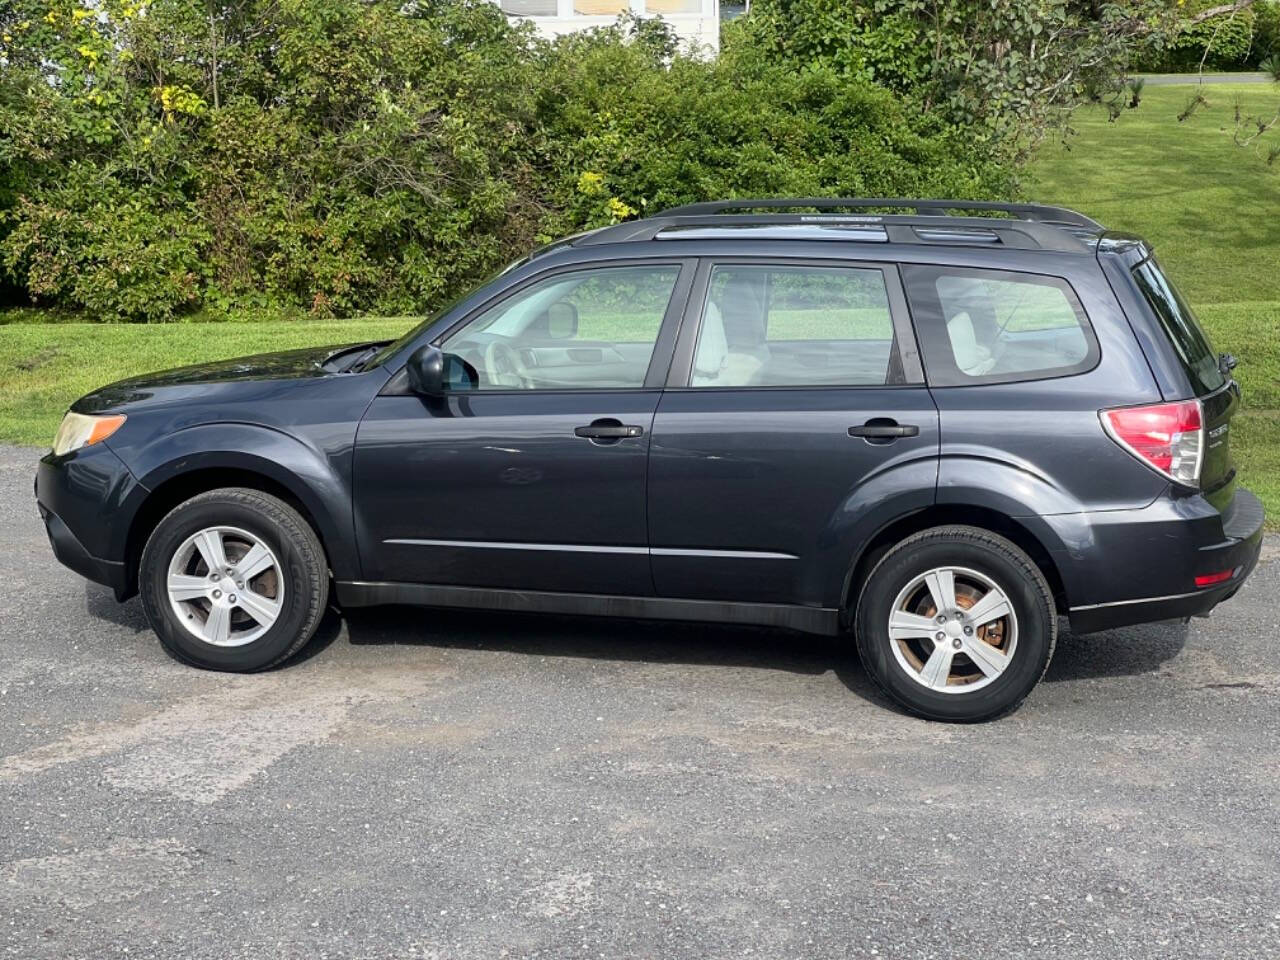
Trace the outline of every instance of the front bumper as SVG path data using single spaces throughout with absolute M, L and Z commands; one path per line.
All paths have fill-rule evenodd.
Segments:
M 1264 511 L 1261 502 L 1250 492 L 1238 487 L 1231 505 L 1224 513 L 1208 517 L 1182 504 L 1174 517 L 1114 517 L 1094 530 L 1088 561 L 1094 595 L 1076 591 L 1069 614 L 1074 633 L 1085 633 L 1134 624 L 1207 615 L 1214 607 L 1236 594 L 1257 563 L 1263 539 Z M 1194 588 L 1195 577 L 1231 570 L 1229 580 L 1204 588 Z M 1138 597 L 1113 597 L 1106 593 L 1135 583 L 1149 588 Z
M 57 515 L 38 503 L 38 508 L 45 525 L 47 534 L 56 559 L 65 566 L 89 580 L 111 587 L 119 598 L 124 596 L 127 587 L 126 565 L 122 562 L 103 560 L 92 555 Z
M 121 600 L 132 592 L 132 581 L 127 562 L 127 532 L 145 491 L 115 453 L 102 443 L 59 457 L 51 453 L 41 459 L 35 480 L 37 505 L 55 556 L 64 565 L 88 579 L 109 586 Z

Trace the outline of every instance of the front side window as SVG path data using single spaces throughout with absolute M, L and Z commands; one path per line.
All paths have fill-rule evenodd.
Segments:
M 920 335 L 931 385 L 947 386 L 1038 379 L 1061 376 L 1090 370 L 1099 356 L 1096 341 L 1080 303 L 1066 280 L 1054 277 L 1002 271 L 912 265 L 903 268 L 912 315 Z
M 440 347 L 450 360 L 450 390 L 486 390 L 642 388 L 661 325 L 679 274 L 679 266 L 666 264 L 592 269 L 559 274 L 537 282 L 480 314 L 445 339 Z
M 878 268 L 857 268 L 721 264 L 711 270 L 690 382 L 693 387 L 830 386 L 874 386 L 901 380 L 885 278 Z

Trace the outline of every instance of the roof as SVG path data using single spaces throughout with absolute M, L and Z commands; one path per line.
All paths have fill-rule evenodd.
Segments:
M 576 246 L 672 239 L 745 238 L 831 240 L 999 247 L 1081 253 L 1090 251 L 1105 228 L 1093 219 L 1067 208 L 1034 204 L 960 200 L 929 200 L 894 198 L 771 198 L 727 200 L 676 207 L 646 218 L 597 229 L 563 241 Z M 741 211 L 791 211 L 765 213 Z

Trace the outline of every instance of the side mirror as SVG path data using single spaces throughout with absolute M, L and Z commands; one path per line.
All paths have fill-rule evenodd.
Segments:
M 431 345 L 426 345 L 411 353 L 406 365 L 406 371 L 409 388 L 416 394 L 432 397 L 443 397 L 446 392 L 444 372 L 445 356 L 439 348 Z

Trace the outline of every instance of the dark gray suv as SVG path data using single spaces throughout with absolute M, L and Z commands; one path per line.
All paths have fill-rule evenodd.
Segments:
M 537 252 L 396 341 L 271 355 L 172 371 L 108 386 L 75 403 L 37 477 L 37 496 L 55 552 L 69 567 L 141 600 L 162 641 L 180 659 L 209 669 L 258 670 L 284 660 L 308 640 L 333 592 L 341 607 L 394 603 L 762 624 L 854 638 L 868 671 L 897 702 L 930 719 L 981 720 L 1012 709 L 1045 673 L 1063 615 L 1077 632 L 1207 613 L 1238 590 L 1258 558 L 1264 520 L 1259 500 L 1237 485 L 1228 439 L 1240 389 L 1144 242 L 1060 207 L 954 201 L 801 199 L 705 203 L 571 237 Z

